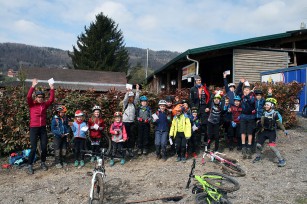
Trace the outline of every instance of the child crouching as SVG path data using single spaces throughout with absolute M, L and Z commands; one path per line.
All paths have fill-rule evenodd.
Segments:
M 110 132 L 112 136 L 112 153 L 110 162 L 110 166 L 113 166 L 114 164 L 114 158 L 116 155 L 117 151 L 118 151 L 121 157 L 121 165 L 124 165 L 125 163 L 125 151 L 123 151 L 123 146 L 124 142 L 128 139 L 125 127 L 122 121 L 122 113 L 120 112 L 115 112 L 114 115 L 114 123 L 112 123 L 110 128 Z

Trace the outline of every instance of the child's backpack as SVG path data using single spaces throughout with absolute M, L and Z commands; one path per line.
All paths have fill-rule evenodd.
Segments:
M 23 155 L 19 155 L 16 153 L 11 153 L 9 157 L 9 163 L 10 165 L 14 165 L 15 163 L 19 165 L 20 163 L 21 165 L 21 161 L 17 162 L 18 160 L 23 159 Z

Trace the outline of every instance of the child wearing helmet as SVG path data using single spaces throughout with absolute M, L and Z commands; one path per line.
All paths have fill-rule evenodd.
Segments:
M 241 104 L 241 100 L 240 96 L 235 96 L 234 99 L 234 105 L 231 105 L 229 109 L 228 108 L 228 112 L 232 113 L 231 124 L 229 128 L 229 134 L 228 147 L 230 151 L 232 151 L 234 147 L 234 143 L 236 139 L 237 141 L 237 150 L 241 151 L 242 150 L 242 146 L 240 128 L 240 120 L 239 120 L 242 110 Z
M 53 134 L 53 139 L 55 154 L 55 164 L 56 168 L 62 168 L 62 167 L 67 165 L 66 160 L 67 141 L 67 137 L 69 134 L 69 129 L 68 120 L 65 114 L 67 110 L 65 106 L 59 105 L 56 109 L 56 114 L 53 116 L 51 124 L 51 130 Z
M 122 121 L 122 113 L 120 112 L 115 112 L 114 115 L 114 121 L 111 125 L 110 127 L 110 131 L 109 131 L 112 136 L 112 151 L 110 163 L 110 167 L 114 165 L 114 158 L 117 152 L 120 154 L 121 158 L 121 165 L 124 165 L 125 163 L 125 151 L 123 150 L 123 146 L 124 142 L 128 139 L 125 126 L 123 122 Z
M 181 161 L 185 163 L 186 161 L 186 156 L 185 158 L 187 141 L 191 136 L 191 129 L 192 131 L 191 125 L 190 118 L 183 114 L 183 111 L 181 107 L 177 105 L 175 108 L 176 114 L 173 119 L 169 135 L 171 138 L 175 139 L 177 158 L 176 160 L 177 162 Z
M 140 97 L 141 106 L 137 109 L 137 113 L 136 114 L 138 122 L 138 155 L 147 154 L 148 152 L 148 148 L 150 131 L 151 111 L 150 107 L 148 105 L 148 98 L 144 95 Z
M 156 155 L 157 159 L 161 159 L 162 158 L 165 162 L 167 158 L 166 152 L 167 140 L 169 132 L 169 126 L 171 122 L 171 121 L 167 116 L 166 105 L 166 101 L 164 100 L 160 100 L 158 104 L 159 108 L 155 113 L 155 116 L 154 114 L 152 115 L 157 117 L 153 117 L 153 121 L 155 126 L 155 139 Z
M 208 145 L 206 148 L 210 149 L 211 141 L 214 140 L 215 140 L 215 146 L 214 151 L 218 151 L 219 147 L 219 128 L 221 121 L 221 117 L 226 111 L 222 108 L 221 101 L 222 95 L 221 97 L 220 93 L 216 93 L 213 98 L 211 104 L 208 120 L 208 125 L 207 129 L 208 139 L 207 143 Z
M 91 117 L 88 121 L 89 133 L 90 138 L 91 142 L 91 148 L 93 152 L 99 152 L 100 146 L 100 142 L 102 135 L 103 137 L 102 131 L 104 130 L 105 126 L 104 120 L 102 119 L 101 112 L 101 107 L 96 105 L 92 108 L 93 113 Z M 93 156 L 91 159 L 91 162 L 95 162 L 94 161 L 96 157 Z
M 136 136 L 134 129 L 135 125 L 135 119 L 137 108 L 136 108 L 139 101 L 139 95 L 140 93 L 138 84 L 136 84 L 136 90 L 135 94 L 131 89 L 127 89 L 123 102 L 123 118 L 122 120 L 125 126 L 129 140 L 123 145 L 127 148 L 128 154 L 131 158 L 132 157 L 134 156 L 133 152 L 133 148 L 135 148 Z
M 84 153 L 81 152 L 84 150 L 85 150 L 86 139 L 86 135 L 88 130 L 88 126 L 87 125 L 84 121 L 84 115 L 82 111 L 81 110 L 77 110 L 75 113 L 75 120 L 72 125 L 71 127 L 74 137 L 74 156 L 75 160 L 74 165 L 76 167 L 82 167 L 85 165 L 84 160 Z
M 276 147 L 276 131 L 277 127 L 278 127 L 284 131 L 285 135 L 287 135 L 288 134 L 284 127 L 280 121 L 278 116 L 274 109 L 277 104 L 277 100 L 274 98 L 267 98 L 265 104 L 264 108 L 265 110 L 263 115 L 261 118 L 261 124 L 262 130 L 258 137 L 257 146 L 257 155 L 253 162 L 257 162 L 261 160 L 261 156 L 262 148 L 264 143 L 268 138 L 269 142 L 269 146 L 270 148 L 274 153 L 278 159 L 278 167 L 282 167 L 286 165 L 286 162 Z

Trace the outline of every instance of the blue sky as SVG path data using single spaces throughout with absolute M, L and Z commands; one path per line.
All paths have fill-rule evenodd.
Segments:
M 301 22 L 307 23 L 307 1 L 303 0 L 244 0 L 119 0 L 10 0 L 0 0 L 0 43 L 9 42 L 21 43 L 38 46 L 51 47 L 67 50 L 72 50 L 72 46 L 76 44 L 77 36 L 84 32 L 84 26 L 89 26 L 95 19 L 95 15 L 102 12 L 116 22 L 123 33 L 126 45 L 132 47 L 148 48 L 152 50 L 166 50 L 183 52 L 188 49 L 255 37 L 300 29 Z

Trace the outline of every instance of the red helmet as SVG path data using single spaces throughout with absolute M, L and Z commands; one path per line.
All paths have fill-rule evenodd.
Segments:
M 120 112 L 115 112 L 114 115 L 114 117 L 122 117 L 122 113 Z

